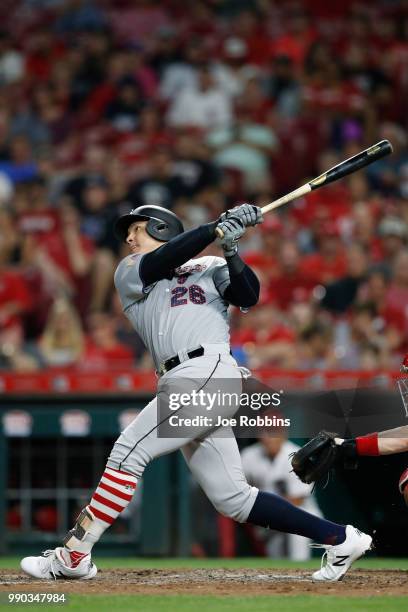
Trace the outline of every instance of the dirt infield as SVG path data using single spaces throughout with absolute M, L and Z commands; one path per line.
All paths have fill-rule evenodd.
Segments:
M 159 595 L 174 594 L 251 595 L 289 595 L 312 594 L 351 596 L 408 595 L 408 571 L 398 570 L 352 570 L 342 582 L 327 584 L 313 583 L 310 577 L 312 572 L 303 570 L 205 569 L 157 569 L 135 570 L 124 569 L 120 570 L 104 570 L 99 572 L 96 578 L 90 581 L 78 581 L 60 580 L 53 582 L 30 580 L 22 574 L 9 570 L 0 570 L 0 591 L 44 591 L 44 584 L 48 585 L 45 591 L 85 594 L 154 594 Z

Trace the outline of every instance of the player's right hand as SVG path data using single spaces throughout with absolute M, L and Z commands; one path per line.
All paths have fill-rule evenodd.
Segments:
M 223 237 L 219 240 L 224 252 L 225 257 L 231 257 L 237 253 L 238 247 L 237 245 L 238 241 L 246 231 L 246 229 L 241 220 L 235 216 L 231 216 L 222 221 L 216 226 L 222 231 Z
M 238 218 L 242 222 L 245 227 L 251 226 L 255 226 L 263 221 L 263 216 L 261 208 L 247 203 L 244 203 L 229 210 L 221 215 L 220 221 L 223 221 L 227 219 L 232 216 Z

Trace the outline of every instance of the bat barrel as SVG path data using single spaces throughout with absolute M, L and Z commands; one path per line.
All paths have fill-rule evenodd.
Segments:
M 391 153 L 393 149 L 391 143 L 387 140 L 383 140 L 365 150 L 333 167 L 309 183 L 312 190 L 340 179 L 365 167 Z

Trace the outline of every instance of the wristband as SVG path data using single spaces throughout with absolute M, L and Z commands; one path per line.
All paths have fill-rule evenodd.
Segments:
M 379 456 L 378 437 L 378 433 L 374 433 L 365 436 L 361 436 L 356 438 L 356 446 L 358 455 L 373 456 Z

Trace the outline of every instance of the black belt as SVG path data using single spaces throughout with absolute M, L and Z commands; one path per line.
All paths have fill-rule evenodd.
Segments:
M 163 375 L 180 364 L 181 363 L 180 359 L 178 355 L 176 355 L 162 363 L 158 372 L 161 375 Z M 204 353 L 204 349 L 205 348 L 201 347 L 187 353 L 188 360 L 202 356 Z

